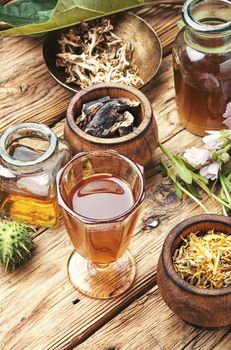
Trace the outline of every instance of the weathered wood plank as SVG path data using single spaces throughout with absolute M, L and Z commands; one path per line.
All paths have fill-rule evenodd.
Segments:
M 180 10 L 179 8 L 171 7 L 167 6 L 163 12 L 163 7 L 158 8 L 154 7 L 143 13 L 141 12 L 145 10 L 137 11 L 138 16 L 139 14 L 143 14 L 140 16 L 145 19 L 155 30 L 159 36 L 163 47 L 163 54 L 165 55 L 169 53 L 173 42 L 179 30 L 177 26 L 177 21 L 179 20 Z
M 175 315 L 171 311 L 164 303 L 158 291 L 157 285 L 140 298 L 132 303 L 131 305 L 103 327 L 86 341 L 75 348 L 77 350 L 87 350 L 91 349 L 102 350 L 136 350 L 140 349 L 151 350 L 203 350 L 214 349 L 219 350 L 230 349 L 230 342 L 228 347 L 221 347 L 229 344 L 227 343 L 228 335 L 222 340 L 229 330 L 228 328 L 217 330 L 205 330 L 191 326 L 180 319 Z
M 214 344 L 213 350 L 230 350 L 231 346 L 231 334 L 230 329 L 229 327 L 229 331 L 223 335 L 222 339 L 220 340 L 218 344 Z
M 41 47 L 42 39 L 28 38 L 5 38 L 0 38 L 0 62 L 1 67 L 0 86 L 0 94 L 1 118 L 0 127 L 4 128 L 15 122 L 32 121 L 50 124 L 63 115 L 70 99 L 73 94 L 65 89 L 60 88 L 56 82 L 49 76 L 42 58 Z M 15 47 L 20 47 L 20 50 L 16 50 L 16 58 L 15 55 Z

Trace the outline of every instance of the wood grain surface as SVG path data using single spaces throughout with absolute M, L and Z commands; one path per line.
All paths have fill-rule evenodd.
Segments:
M 214 331 L 208 331 L 190 326 L 182 321 L 170 311 L 161 298 L 156 285 L 156 269 L 158 259 L 164 239 L 172 227 L 187 217 L 201 213 L 201 209 L 189 200 L 179 201 L 170 182 L 161 176 L 159 162 L 161 153 L 158 148 L 153 159 L 145 169 L 147 196 L 142 216 L 135 231 L 130 248 L 137 263 L 137 275 L 133 287 L 119 298 L 106 301 L 89 299 L 78 293 L 68 281 L 66 267 L 68 258 L 73 249 L 61 221 L 58 227 L 52 230 L 37 229 L 34 237 L 36 248 L 32 260 L 12 274 L 1 271 L 0 296 L 0 349 L 7 350 L 75 349 L 86 350 L 196 350 L 227 350 L 231 348 L 231 338 L 228 328 Z M 41 122 L 51 126 L 58 136 L 63 136 L 64 118 L 67 107 L 73 94 L 58 85 L 48 73 L 42 57 L 42 38 L 28 38 L 24 37 L 14 38 L 0 37 L 0 105 L 1 109 L 0 130 L 16 122 L 27 121 Z M 150 24 L 157 32 L 163 45 L 164 59 L 158 75 L 143 90 L 153 106 L 158 112 L 157 121 L 159 132 L 159 139 L 172 151 L 182 152 L 188 146 L 200 144 L 200 138 L 192 135 L 182 128 L 177 118 L 175 107 L 173 81 L 171 62 L 171 47 L 178 30 L 176 25 L 180 12 L 179 1 L 155 1 L 153 8 L 144 8 L 136 12 Z M 151 218 L 159 219 L 160 225 L 154 229 L 147 228 L 146 221 Z M 205 195 L 203 199 L 211 212 L 218 213 L 218 208 Z
M 83 343 L 75 348 L 77 350 L 88 350 L 93 349 L 112 350 L 136 350 L 140 349 L 161 350 L 226 350 L 230 350 L 230 346 L 231 336 L 229 332 L 231 328 L 227 327 L 221 330 L 204 330 L 198 327 L 194 327 L 185 323 L 170 311 L 166 306 L 160 296 L 157 286 L 155 286 L 141 297 L 130 305 L 118 315 L 110 321 L 91 337 Z

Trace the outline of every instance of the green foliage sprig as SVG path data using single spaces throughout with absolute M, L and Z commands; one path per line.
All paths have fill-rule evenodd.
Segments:
M 205 145 L 203 149 L 193 147 L 185 152 L 183 156 L 175 155 L 171 154 L 164 146 L 163 144 L 159 143 L 159 146 L 170 162 L 170 166 L 169 167 L 165 161 L 161 160 L 162 169 L 164 174 L 172 179 L 176 193 L 181 200 L 184 194 L 192 199 L 208 214 L 208 210 L 206 207 L 201 201 L 201 191 L 205 193 L 219 204 L 224 215 L 229 216 L 231 209 L 231 164 L 230 160 L 231 146 L 231 129 L 219 132 L 212 132 L 207 136 L 203 138 Z

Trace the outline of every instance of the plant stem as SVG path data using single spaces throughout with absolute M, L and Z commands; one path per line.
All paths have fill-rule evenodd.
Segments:
M 228 216 L 228 214 L 226 210 L 225 206 L 222 206 L 222 211 L 224 216 Z
M 205 212 L 205 213 L 209 213 L 208 209 L 204 206 L 200 200 L 199 200 L 187 190 L 177 181 L 176 180 L 176 184 L 181 190 L 183 192 L 189 197 L 195 201 Z
M 207 194 L 213 198 L 222 205 L 230 209 L 231 209 L 231 208 L 230 204 L 229 204 L 221 199 L 208 189 L 206 185 L 205 185 L 197 179 L 196 181 L 197 185 L 203 189 Z
M 173 161 L 175 159 L 173 157 L 168 150 L 164 147 L 162 143 L 158 142 L 158 144 L 162 151 L 169 159 L 169 160 Z
M 231 148 L 231 143 L 228 144 L 228 145 L 221 149 L 222 150 L 217 151 L 217 154 L 221 154 L 225 152 L 228 152 Z
M 229 204 L 231 210 L 231 198 L 225 183 L 223 178 L 222 174 L 220 174 L 219 179 L 224 193 L 226 197 Z

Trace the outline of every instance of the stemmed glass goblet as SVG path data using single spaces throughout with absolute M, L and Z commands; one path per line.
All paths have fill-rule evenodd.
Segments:
M 65 227 L 75 248 L 68 261 L 68 275 L 74 287 L 87 296 L 103 299 L 118 296 L 130 287 L 134 279 L 136 270 L 134 260 L 127 249 L 135 227 L 140 209 L 144 198 L 144 183 L 142 171 L 139 166 L 124 156 L 114 151 L 93 151 L 78 154 L 59 171 L 57 178 L 58 198 Z

